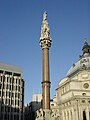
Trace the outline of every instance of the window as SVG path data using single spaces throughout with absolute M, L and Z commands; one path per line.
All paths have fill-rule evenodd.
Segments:
M 20 84 L 20 78 L 19 80 L 19 86 Z
M 3 73 L 2 69 L 1 71 L 0 69 L 0 73 Z
M 85 100 L 82 100 L 82 103 L 85 103 Z
M 3 82 L 5 82 L 5 76 L 3 76 Z
M 16 85 L 17 83 L 17 78 L 16 80 Z
M 20 93 L 18 93 L 18 99 L 20 99 Z
M 15 93 L 15 98 L 19 97 L 18 96 L 18 93 Z
M 11 89 L 11 84 L 10 86 L 10 91 Z
M 6 92 L 6 98 L 7 96 L 7 90 Z
M 24 87 L 24 82 L 22 78 L 22 84 L 23 86 L 21 87 Z
M 1 111 L 4 112 L 4 106 L 1 106 Z
M 3 89 L 5 89 L 5 84 L 3 82 Z
M 2 100 L 2 104 L 4 104 L 4 97 Z
M 16 85 L 16 92 L 18 88 Z
M 19 105 L 19 99 L 18 101 L 18 107 Z
M 9 93 L 10 92 L 6 91 L 6 97 L 9 97 Z
M 82 93 L 83 96 L 86 96 L 86 93 Z
M 20 86 L 18 86 L 18 91 L 20 91 Z
M 0 76 L 0 82 L 2 82 L 2 76 Z
M 36 96 L 36 102 L 38 102 L 38 96 Z
M 14 100 L 12 100 L 11 103 L 11 105 L 14 105 Z
M 16 105 L 16 98 L 15 100 L 15 107 Z
M 0 82 L 0 88 L 1 90 L 2 85 Z
M 7 111 L 10 112 L 10 107 L 7 106 Z
M 11 79 L 13 78 L 10 78 L 10 82 L 11 84 Z
M 6 98 L 5 104 L 7 104 L 7 100 Z
M 0 92 L 0 98 L 1 96 L 1 90 Z
M 5 71 L 5 74 L 10 75 L 12 75 L 12 72 Z
M 13 76 L 16 76 L 20 77 L 22 75 L 18 73 L 14 73 Z
M 5 114 L 4 119 L 7 120 L 8 118 L 7 119 L 7 114 Z
M 7 89 L 10 89 L 10 85 L 8 83 L 7 85 Z
M 14 93 L 12 93 L 12 97 L 14 97 Z
M 13 107 L 11 107 L 11 112 L 13 112 Z M 12 115 L 12 114 L 11 113 L 11 115 Z
M 2 81 L 2 75 L 1 77 L 1 83 Z
M 10 104 L 10 98 L 9 100 L 9 106 Z
M 12 85 L 12 90 L 14 90 L 14 85 Z
M 3 114 L 1 114 L 1 120 L 3 120 Z
M 12 79 L 12 83 L 14 83 L 14 76 Z
M 7 84 L 8 82 L 8 76 L 7 78 Z
M 87 120 L 86 117 L 86 113 L 87 112 L 83 111 L 83 120 Z

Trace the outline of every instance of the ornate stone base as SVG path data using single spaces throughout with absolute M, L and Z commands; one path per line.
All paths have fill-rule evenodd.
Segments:
M 59 109 L 48 110 L 44 109 L 46 110 L 40 109 L 36 111 L 36 119 L 34 120 L 60 120 L 60 118 Z

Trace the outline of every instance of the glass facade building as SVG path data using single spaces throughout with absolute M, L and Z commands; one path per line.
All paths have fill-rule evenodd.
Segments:
M 22 77 L 22 71 L 20 67 L 12 65 L 1 63 L 0 64 L 0 120 L 21 120 L 25 119 L 23 118 L 23 114 L 24 98 L 24 81 Z

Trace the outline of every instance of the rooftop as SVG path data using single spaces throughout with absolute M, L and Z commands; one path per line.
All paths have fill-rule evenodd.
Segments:
M 22 73 L 21 67 L 9 64 L 1 63 L 0 61 L 0 70 L 7 71 L 15 73 Z

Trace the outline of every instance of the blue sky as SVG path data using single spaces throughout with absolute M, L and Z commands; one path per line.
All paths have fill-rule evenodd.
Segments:
M 80 54 L 82 54 L 82 47 L 84 43 L 84 38 L 87 37 L 87 41 L 90 45 L 90 0 L 0 0 L 0 61 L 5 63 L 17 65 L 22 67 L 23 73 L 23 77 L 25 81 L 25 104 L 31 101 L 33 92 L 34 93 L 41 93 L 42 70 L 42 50 L 39 44 L 39 41 L 41 28 L 43 12 L 47 10 L 48 16 L 48 20 L 51 31 L 52 43 L 52 45 L 50 49 L 50 68 L 51 90 L 51 97 L 52 99 L 55 94 L 55 90 L 61 78 L 63 78 L 66 74 L 72 64 L 78 60 Z

